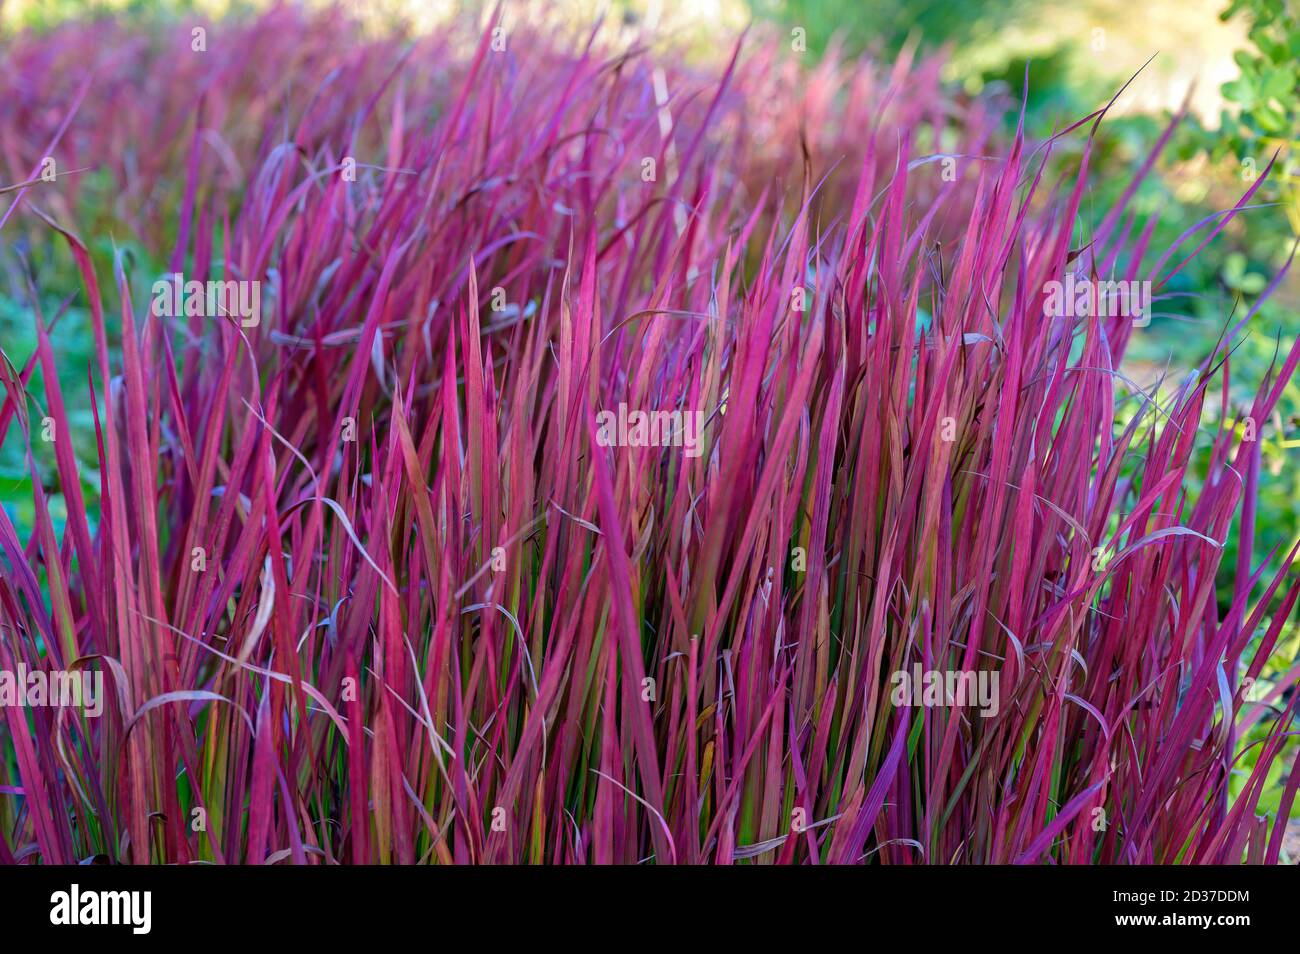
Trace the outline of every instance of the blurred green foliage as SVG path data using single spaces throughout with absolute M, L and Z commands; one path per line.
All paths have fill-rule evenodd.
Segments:
M 1241 74 L 1220 88 L 1232 109 L 1223 109 L 1218 130 L 1188 137 L 1183 149 L 1203 149 L 1217 162 L 1240 163 L 1244 179 L 1259 174 L 1272 156 L 1276 154 L 1278 169 L 1260 189 L 1264 199 L 1280 203 L 1293 235 L 1300 235 L 1300 44 L 1300 18 L 1280 0 L 1234 0 L 1221 16 L 1225 20 L 1238 15 L 1250 23 L 1248 36 L 1254 49 L 1236 51 L 1234 60 Z M 1288 251 L 1290 237 L 1280 233 L 1270 236 L 1277 241 L 1273 254 L 1279 258 Z
M 910 40 L 931 47 L 947 42 L 966 44 L 988 37 L 1023 12 L 1026 0 L 872 0 L 751 0 L 751 8 L 756 16 L 777 21 L 790 28 L 801 27 L 806 31 L 808 51 L 815 55 L 823 54 L 832 39 L 838 39 L 848 51 L 867 50 L 891 58 Z

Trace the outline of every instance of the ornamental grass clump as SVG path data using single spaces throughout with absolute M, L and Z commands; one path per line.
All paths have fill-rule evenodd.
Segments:
M 0 509 L 0 670 L 101 674 L 102 713 L 77 705 L 5 705 L 0 720 L 0 861 L 51 864 L 102 858 L 125 863 L 1276 863 L 1298 777 L 1290 763 L 1296 675 L 1263 677 L 1300 590 L 1251 552 L 1259 445 L 1243 439 L 1224 397 L 1233 344 L 1254 315 L 1225 313 L 1223 341 L 1193 374 L 1162 389 L 1133 387 L 1120 363 L 1178 270 L 1249 203 L 1256 187 L 1174 248 L 1151 247 L 1155 218 L 1124 202 L 1099 212 L 1085 204 L 1096 112 L 1042 144 L 997 134 L 990 107 L 946 90 L 937 63 L 828 61 L 809 71 L 753 36 L 717 72 L 649 49 L 486 29 L 468 49 L 450 32 L 407 44 L 355 35 L 345 18 L 274 9 L 253 22 L 208 24 L 201 52 L 188 28 L 71 27 L 8 40 L 0 128 L 11 191 L 2 234 L 46 250 L 22 295 L 38 333 L 34 353 L 0 363 L 0 440 L 25 460 L 35 508 L 30 527 Z M 50 334 L 71 308 L 85 308 L 95 341 L 90 367 L 66 368 Z M 1292 348 L 1260 384 L 1248 417 L 1265 421 L 1300 357 Z M 209 283 L 256 283 L 257 309 L 222 308 Z M 1220 565 L 1228 533 L 1242 534 L 1239 566 Z M 1265 789 L 1280 785 L 1280 811 L 1256 814 Z M 1222 403 L 1218 431 L 1200 425 L 1208 401 Z M 41 179 L 43 157 L 80 174 Z M 1208 460 L 1208 478 L 1191 493 L 1192 461 Z

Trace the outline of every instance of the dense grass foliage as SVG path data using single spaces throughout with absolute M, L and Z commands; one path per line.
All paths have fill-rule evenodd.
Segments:
M 1165 284 L 1237 210 L 1218 216 L 1176 248 L 1151 248 L 1151 222 L 1084 204 L 1088 161 L 1062 182 L 1043 174 L 1054 145 L 992 135 L 983 105 L 949 96 L 932 61 L 877 67 L 831 59 L 806 72 L 787 48 L 750 39 L 715 73 L 650 49 L 486 30 L 468 45 L 450 33 L 410 44 L 359 38 L 345 19 L 274 10 L 252 23 L 208 24 L 201 52 L 188 24 L 150 34 L 107 23 L 14 38 L 4 51 L 0 146 L 10 182 L 0 241 L 22 240 L 36 350 L 1 365 L 0 443 L 19 448 L 32 476 L 33 526 L 0 515 L 0 669 L 104 672 L 105 711 L 7 706 L 0 724 L 0 859 L 6 862 L 577 863 L 1276 863 L 1297 780 L 1283 747 L 1295 713 L 1297 673 L 1260 678 L 1300 591 L 1242 559 L 1226 612 L 1213 597 L 1224 539 L 1235 516 L 1249 542 L 1260 451 L 1247 428 L 1197 429 L 1250 314 L 1226 316 L 1223 344 L 1166 404 L 1126 387 L 1118 365 L 1137 328 L 1130 317 L 1067 317 L 1048 307 L 1050 281 L 1109 278 Z M 219 314 L 158 314 L 152 283 L 177 271 L 188 279 L 260 282 L 260 322 Z M 915 668 L 996 675 L 1000 700 L 989 709 L 898 701 L 893 674 Z M 95 357 L 65 386 L 46 296 L 90 311 Z M 658 441 L 611 441 L 602 420 L 623 408 L 673 419 Z M 1293 349 L 1260 384 L 1250 417 L 1264 422 L 1300 358 Z M 1210 475 L 1193 497 L 1184 481 L 1197 454 Z M 1255 810 L 1280 785 L 1282 819 Z M 87 403 L 94 427 L 78 429 L 67 408 Z M 1088 141 L 1100 112 L 1061 134 Z M 68 173 L 41 179 L 43 156 Z

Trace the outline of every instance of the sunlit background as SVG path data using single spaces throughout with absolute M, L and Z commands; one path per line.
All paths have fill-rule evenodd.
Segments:
M 1097 82 L 1134 72 L 1155 53 L 1159 55 L 1122 109 L 1136 111 L 1176 107 L 1194 82 L 1193 110 L 1208 123 L 1216 123 L 1224 102 L 1218 87 L 1238 74 L 1232 54 L 1247 44 L 1244 20 L 1220 21 L 1223 0 L 1151 0 L 1143 3 L 1109 0 L 1064 3 L 1017 0 L 947 0 L 923 2 L 896 0 L 513 0 L 502 5 L 506 18 L 557 19 L 584 26 L 602 17 L 613 30 L 630 21 L 651 27 L 666 41 L 717 53 L 723 40 L 730 39 L 751 23 L 767 21 L 806 29 L 809 46 L 818 53 L 835 39 L 850 47 L 893 53 L 912 39 L 926 46 L 952 45 L 950 77 L 974 90 L 1015 63 L 1033 59 L 1059 73 L 1058 80 Z M 0 3 L 0 21 L 9 26 L 52 23 L 92 11 L 193 10 L 214 18 L 268 4 L 259 0 L 145 0 L 9 0 Z M 491 6 L 443 0 L 346 0 L 342 3 L 378 30 L 400 21 L 419 31 L 431 30 L 461 15 L 487 16 Z

